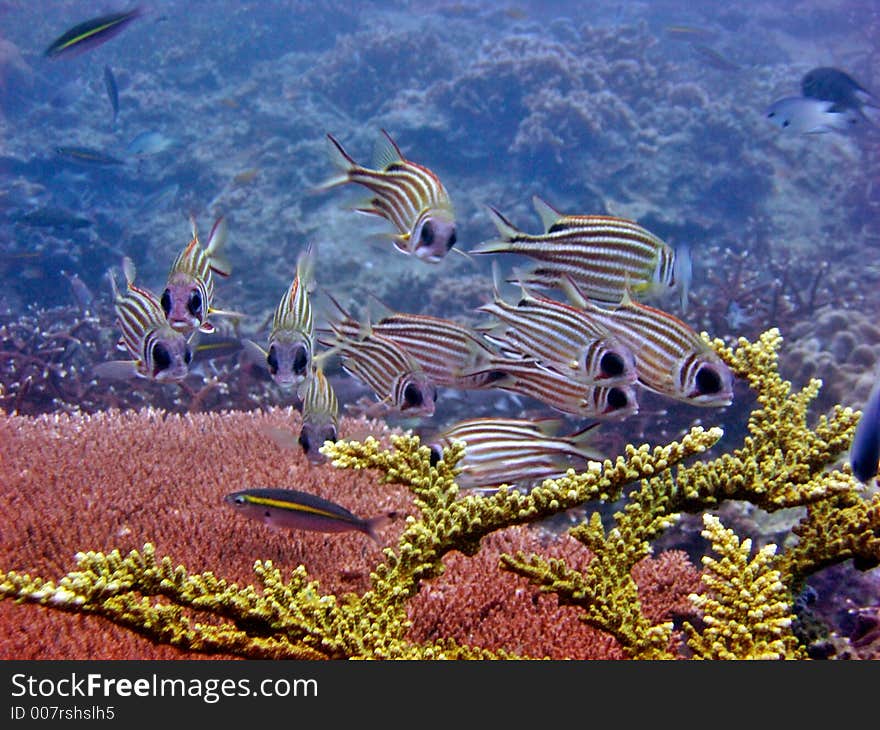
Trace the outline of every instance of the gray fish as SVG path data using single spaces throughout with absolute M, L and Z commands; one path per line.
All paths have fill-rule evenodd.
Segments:
M 858 119 L 854 112 L 850 110 L 839 112 L 832 111 L 834 102 L 805 97 L 790 96 L 782 98 L 776 101 L 767 108 L 765 115 L 768 120 L 788 133 L 801 134 L 817 134 L 835 131 L 846 131 L 856 124 Z
M 691 46 L 694 52 L 706 62 L 710 67 L 727 72 L 740 70 L 740 66 L 722 55 L 717 51 L 710 47 L 704 44 L 692 43 Z
M 147 131 L 139 134 L 132 139 L 126 147 L 126 153 L 132 156 L 143 157 L 155 155 L 159 154 L 179 144 L 175 139 L 168 137 L 161 133 L 156 131 Z
M 109 65 L 105 65 L 103 74 L 105 87 L 113 112 L 112 124 L 115 125 L 119 110 L 118 89 L 115 77 Z
M 867 483 L 874 479 L 877 473 L 880 460 L 880 381 L 872 389 L 863 410 L 854 435 L 850 453 L 850 462 L 854 476 L 863 483 Z
M 60 156 L 72 161 L 88 165 L 124 165 L 124 161 L 95 148 L 80 146 L 57 146 L 56 153 Z

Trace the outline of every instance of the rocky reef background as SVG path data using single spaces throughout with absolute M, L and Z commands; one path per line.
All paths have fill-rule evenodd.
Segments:
M 492 296 L 489 261 L 452 254 L 435 267 L 398 254 L 379 237 L 386 224 L 351 212 L 359 192 L 340 189 L 318 194 L 313 188 L 334 173 L 326 154 L 325 133 L 335 134 L 357 160 L 367 162 L 380 128 L 388 129 L 406 155 L 433 168 L 448 187 L 458 214 L 462 251 L 495 234 L 483 206 L 491 203 L 526 231 L 540 228 L 529 199 L 536 193 L 564 212 L 616 214 L 636 219 L 674 245 L 688 243 L 694 259 L 694 279 L 686 313 L 674 299 L 658 303 L 713 336 L 730 340 L 778 325 L 785 339 L 780 369 L 797 386 L 821 376 L 817 415 L 837 403 L 860 407 L 873 383 L 880 347 L 877 251 L 880 240 L 880 132 L 869 126 L 845 135 L 786 136 L 762 118 L 765 107 L 776 98 L 798 93 L 801 75 L 814 66 L 837 65 L 880 94 L 880 9 L 858 2 L 747 3 L 726 7 L 668 2 L 572 4 L 547 2 L 217 3 L 154 2 L 122 35 L 76 58 L 47 59 L 41 54 L 52 39 L 79 20 L 107 11 L 99 3 L 8 1 L 0 10 L 0 408 L 28 415 L 154 406 L 173 411 L 249 410 L 292 403 L 236 351 L 208 360 L 181 386 L 95 380 L 93 365 L 117 356 L 107 271 L 133 256 L 142 283 L 157 289 L 190 233 L 190 214 L 205 233 L 217 215 L 228 216 L 233 276 L 218 284 L 217 305 L 250 315 L 228 334 L 257 338 L 294 272 L 297 255 L 312 241 L 318 246 L 317 283 L 361 313 L 370 293 L 400 309 L 478 322 L 474 308 Z M 708 413 L 645 394 L 638 417 L 602 427 L 598 445 L 613 455 L 630 442 L 666 442 L 696 423 L 725 428 L 724 446 L 739 442 L 752 400 L 739 383 L 733 407 Z M 827 621 L 843 626 L 853 610 L 879 605 L 876 569 L 843 597 L 832 570 L 814 584 Z M 449 392 L 430 426 L 458 417 L 541 409 L 497 395 L 464 400 Z M 785 536 L 789 522 L 753 512 L 737 514 L 738 530 L 762 543 Z M 124 160 L 122 166 L 85 165 L 56 154 L 57 146 L 95 147 Z M 156 131 L 174 143 L 162 152 L 134 157 L 125 148 L 138 133 Z M 664 547 L 698 550 L 700 526 L 686 519 Z M 120 111 L 114 125 L 103 82 L 103 66 L 110 65 L 119 83 Z M 355 416 L 363 391 L 336 371 L 335 375 Z M 70 287 L 75 274 L 92 295 Z

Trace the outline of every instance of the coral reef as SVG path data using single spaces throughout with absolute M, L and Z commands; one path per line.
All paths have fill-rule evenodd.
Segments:
M 389 528 L 397 542 L 361 553 L 358 585 L 348 590 L 338 574 L 344 564 L 324 555 L 307 555 L 285 577 L 266 544 L 253 567 L 258 584 L 241 585 L 241 547 L 217 552 L 217 485 L 201 490 L 214 496 L 205 504 L 181 496 L 196 486 L 173 484 L 174 471 L 152 474 L 138 458 L 118 467 L 140 488 L 171 490 L 173 502 L 186 517 L 171 522 L 177 532 L 193 530 L 178 551 L 189 555 L 189 570 L 158 554 L 153 538 L 129 552 L 105 546 L 136 537 L 125 531 L 105 537 L 103 552 L 77 553 L 78 568 L 55 582 L 36 576 L 48 570 L 39 545 L 34 569 L 24 560 L 34 527 L 22 519 L 27 536 L 10 546 L 0 578 L 3 596 L 71 612 L 102 616 L 159 642 L 194 651 L 265 657 L 466 658 L 545 656 L 550 650 L 518 636 L 456 631 L 438 621 L 434 598 L 442 581 L 476 570 L 455 571 L 455 562 L 473 563 L 484 548 L 496 549 L 501 566 L 577 610 L 578 620 L 612 638 L 592 646 L 597 655 L 654 658 L 700 656 L 800 658 L 804 654 L 792 631 L 794 599 L 807 576 L 850 559 L 857 570 L 868 570 L 880 563 L 880 494 L 864 495 L 846 467 L 828 470 L 848 446 L 859 413 L 840 406 L 808 425 L 808 410 L 821 385 L 816 379 L 797 392 L 777 374 L 780 333 L 770 329 L 753 344 L 741 338 L 735 350 L 716 340 L 710 343 L 740 378 L 746 379 L 758 397 L 742 447 L 708 461 L 692 460 L 719 441 L 721 430 L 696 427 L 667 446 L 627 446 L 624 454 L 586 471 L 547 481 L 526 494 L 506 488 L 485 495 L 461 494 L 454 480 L 463 445 L 455 443 L 433 467 L 429 450 L 414 436 L 392 435 L 385 444 L 370 436 L 323 447 L 334 464 L 305 474 L 333 474 L 337 489 L 357 476 L 386 497 L 360 510 L 396 509 L 408 517 Z M 664 574 L 687 575 L 662 556 L 651 558 L 651 542 L 674 525 L 680 512 L 704 513 L 729 500 L 746 501 L 770 512 L 798 505 L 807 510 L 794 529 L 798 542 L 782 551 L 766 546 L 750 559 L 749 545 L 708 517 L 704 530 L 722 559 L 705 558 L 701 589 L 686 588 L 692 595 L 684 642 L 675 629 L 675 617 L 685 613 L 680 590 L 662 599 Z M 182 429 L 213 452 L 214 478 L 228 488 L 230 481 L 252 485 L 270 473 L 278 478 L 279 454 L 255 454 L 260 429 L 233 429 L 244 448 L 222 433 L 225 419 L 249 419 L 245 414 L 213 414 Z M 499 543 L 496 532 L 541 521 L 570 509 L 617 500 L 635 482 L 623 508 L 605 525 L 597 511 L 569 532 L 587 551 L 579 558 L 526 544 L 521 538 Z M 90 509 L 112 510 L 116 517 L 102 519 L 105 528 L 132 520 L 133 510 L 117 506 L 139 501 L 137 494 L 106 492 L 97 462 L 94 475 L 84 474 Z M 22 506 L 22 478 L 34 489 L 64 483 L 62 474 L 47 475 L 45 460 L 30 457 L 31 467 L 13 465 L 6 481 L 7 512 Z M 156 430 L 144 428 L 144 415 L 126 416 L 102 415 L 104 426 L 129 423 L 126 439 L 117 436 L 113 446 L 139 455 L 149 443 L 156 449 Z M 3 443 L 26 431 L 31 439 L 64 426 L 65 417 L 34 422 L 7 418 Z M 66 534 L 81 546 L 97 542 L 82 511 L 76 513 Z M 150 514 L 148 529 L 167 535 L 167 516 Z M 233 558 L 240 569 L 232 580 L 213 574 Z M 153 412 L 145 418 L 160 427 L 180 422 Z M 297 469 L 281 481 L 300 483 L 305 473 Z M 192 548 L 214 554 L 212 560 L 196 560 Z M 239 543 L 255 533 L 235 526 Z M 488 601 L 484 612 L 511 611 Z M 321 563 L 330 576 L 311 567 Z M 463 590 L 453 579 L 452 594 Z

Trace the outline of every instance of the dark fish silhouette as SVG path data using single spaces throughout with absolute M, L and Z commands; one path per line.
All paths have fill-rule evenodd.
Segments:
M 851 447 L 850 462 L 854 476 L 863 483 L 868 483 L 872 481 L 877 473 L 880 460 L 880 384 L 874 386 L 863 409 L 862 414 L 856 428 Z
M 139 6 L 128 11 L 113 13 L 93 18 L 78 24 L 74 26 L 54 40 L 44 52 L 45 57 L 54 58 L 62 56 L 72 56 L 93 48 L 105 42 L 118 34 L 133 20 L 142 15 Z
M 862 113 L 864 105 L 877 106 L 868 90 L 867 90 L 847 73 L 834 67 L 817 67 L 806 73 L 801 82 L 802 96 L 832 102 L 831 112 L 842 112 L 851 110 Z

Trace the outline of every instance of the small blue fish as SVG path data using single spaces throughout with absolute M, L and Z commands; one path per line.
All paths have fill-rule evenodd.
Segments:
M 118 87 L 112 70 L 109 65 L 104 65 L 104 78 L 105 88 L 113 111 L 112 124 L 115 125 L 119 110 Z
M 864 407 L 853 438 L 850 455 L 850 462 L 853 474 L 861 482 L 867 484 L 875 478 L 880 460 L 880 381 L 872 389 Z
M 360 518 L 336 503 L 302 491 L 276 488 L 254 488 L 235 492 L 224 496 L 224 502 L 241 514 L 271 526 L 319 532 L 336 532 L 357 531 L 362 532 L 378 543 L 377 531 L 397 515 L 393 511 L 368 519 Z

